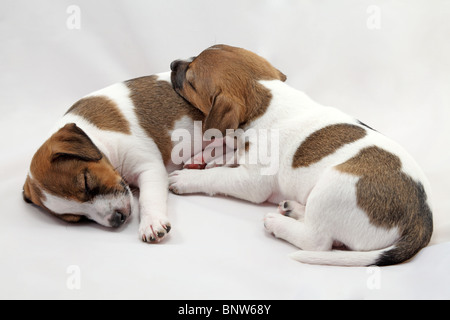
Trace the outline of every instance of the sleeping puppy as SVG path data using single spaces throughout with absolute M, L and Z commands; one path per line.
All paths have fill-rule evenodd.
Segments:
M 33 156 L 23 191 L 24 199 L 69 222 L 76 222 L 85 217 L 107 227 L 117 228 L 127 221 L 133 210 L 133 197 L 129 185 L 139 186 L 139 206 L 140 216 L 139 237 L 146 242 L 158 241 L 164 238 L 171 229 L 171 224 L 167 216 L 168 172 L 181 168 L 181 164 L 174 164 L 171 155 L 172 146 L 171 133 L 178 128 L 193 133 L 194 121 L 202 121 L 203 115 L 173 91 L 170 81 L 170 73 L 139 78 L 116 84 L 88 95 L 73 105 L 59 122 L 50 136 Z M 188 160 L 192 154 L 185 154 L 184 159 Z M 200 150 L 193 150 L 192 155 L 202 150 L 200 145 Z
M 388 265 L 397 264 L 408 260 L 429 243 L 433 231 L 432 212 L 428 198 L 429 186 L 424 174 L 409 154 L 396 143 L 350 116 L 334 108 L 320 105 L 301 92 L 284 83 L 286 77 L 263 58 L 244 49 L 221 45 L 215 45 L 189 61 L 178 60 L 171 63 L 173 88 L 206 115 L 204 129 L 217 128 L 224 134 L 227 129 L 241 128 L 245 131 L 270 132 L 277 133 L 278 156 L 279 168 L 274 174 L 261 174 L 264 163 L 249 164 L 246 160 L 252 149 L 264 147 L 248 141 L 244 141 L 245 149 L 238 151 L 240 167 L 234 168 L 215 168 L 208 170 L 183 170 L 173 172 L 169 178 L 170 189 L 179 194 L 201 192 L 213 195 L 219 193 L 258 203 L 267 201 L 279 204 L 279 213 L 267 213 L 264 224 L 268 231 L 302 249 L 291 256 L 295 259 L 305 263 L 349 266 Z

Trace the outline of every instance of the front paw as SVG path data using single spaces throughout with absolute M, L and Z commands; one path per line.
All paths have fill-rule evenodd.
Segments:
M 276 237 L 279 238 L 281 233 L 283 232 L 283 220 L 288 219 L 290 219 L 285 216 L 281 215 L 277 213 L 267 213 L 264 219 L 264 226 L 267 231 L 272 234 Z
M 171 225 L 169 221 L 163 220 L 151 221 L 147 219 L 140 223 L 139 231 L 139 235 L 143 242 L 159 242 L 165 238 L 171 229 Z
M 195 192 L 193 188 L 195 180 L 195 176 L 198 170 L 190 170 L 184 169 L 186 170 L 180 170 L 172 172 L 169 176 L 169 190 L 176 194 L 180 195 L 182 194 Z

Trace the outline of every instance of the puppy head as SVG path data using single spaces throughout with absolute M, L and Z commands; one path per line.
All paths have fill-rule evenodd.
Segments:
M 172 62 L 171 67 L 172 72 L 171 77 L 173 87 L 179 94 L 203 112 L 206 117 L 204 125 L 204 130 L 212 128 L 218 129 L 224 134 L 226 129 L 236 129 L 259 113 L 265 99 L 270 98 L 270 93 L 257 81 L 262 80 L 275 80 L 286 81 L 286 76 L 271 65 L 268 61 L 254 53 L 244 49 L 225 45 L 215 45 L 205 50 L 199 55 L 188 60 L 177 60 Z
M 38 150 L 33 157 L 30 167 L 30 172 L 26 179 L 23 189 L 23 197 L 26 202 L 35 204 L 69 222 L 78 222 L 83 216 L 107 227 L 118 227 L 124 223 L 131 213 L 131 206 L 132 196 L 129 187 L 87 135 L 78 127 L 74 123 L 66 125 L 48 139 Z

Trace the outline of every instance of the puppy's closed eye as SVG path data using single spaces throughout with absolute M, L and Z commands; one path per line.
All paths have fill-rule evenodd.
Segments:
M 98 189 L 99 189 L 95 181 L 95 180 L 88 170 L 86 170 L 79 175 L 78 180 L 78 185 L 80 189 L 85 195 L 86 197 L 91 198 L 98 194 Z
M 197 92 L 196 88 L 193 82 L 189 80 L 187 80 L 188 85 L 196 92 Z
M 90 190 L 90 188 L 89 184 L 92 184 L 91 177 L 88 171 L 85 171 L 84 174 L 84 188 L 86 193 L 89 194 Z

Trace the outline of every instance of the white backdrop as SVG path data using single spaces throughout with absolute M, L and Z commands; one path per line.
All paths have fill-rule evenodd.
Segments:
M 124 298 L 165 299 L 186 298 L 285 299 L 308 298 L 450 298 L 450 198 L 447 191 L 450 187 L 450 2 L 443 0 L 423 1 L 299 0 L 234 0 L 222 1 L 200 0 L 92 0 L 0 0 L 0 193 L 0 298 Z M 170 214 L 174 227 L 168 240 L 158 245 L 141 244 L 137 237 L 137 218 L 119 230 L 113 231 L 91 224 L 69 225 L 42 213 L 21 201 L 21 190 L 31 157 L 51 127 L 77 99 L 93 91 L 123 80 L 169 70 L 169 64 L 173 59 L 189 57 L 218 42 L 244 47 L 262 55 L 288 76 L 288 82 L 323 104 L 336 106 L 399 142 L 415 157 L 431 181 L 436 229 L 431 245 L 410 262 L 399 266 L 378 269 L 322 267 L 303 265 L 286 258 L 296 248 L 264 233 L 262 220 L 265 213 L 275 210 L 273 206 L 252 204 L 223 197 L 213 198 L 198 195 L 181 197 L 170 194 Z

